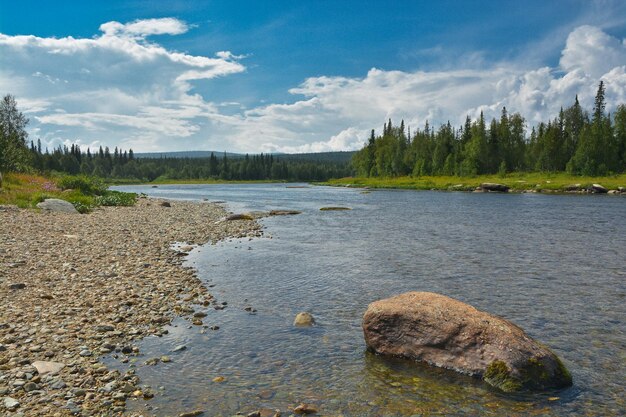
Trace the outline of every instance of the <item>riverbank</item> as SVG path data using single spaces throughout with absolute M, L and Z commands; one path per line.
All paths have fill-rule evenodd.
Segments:
M 141 198 L 133 207 L 102 207 L 86 215 L 41 212 L 4 206 L 0 211 L 0 297 L 2 304 L 0 324 L 0 410 L 3 415 L 10 409 L 25 416 L 68 415 L 81 411 L 86 415 L 122 415 L 127 398 L 149 398 L 154 395 L 151 388 L 142 386 L 132 370 L 124 374 L 109 370 L 97 360 L 102 354 L 113 354 L 123 361 L 145 361 L 134 342 L 146 336 L 163 334 L 163 328 L 176 316 L 187 315 L 191 321 L 196 304 L 209 305 L 216 302 L 191 269 L 182 266 L 184 256 L 192 246 L 233 237 L 259 236 L 261 232 L 259 224 L 248 221 L 219 222 L 227 213 L 222 207 L 212 204 L 175 201 L 162 205 L 162 200 Z M 185 242 L 177 251 L 171 247 L 173 242 Z
M 626 174 L 604 177 L 585 177 L 569 175 L 565 173 L 550 174 L 538 173 L 519 173 L 517 174 L 509 174 L 503 177 L 498 175 L 483 175 L 474 177 L 440 176 L 406 177 L 388 178 L 372 177 L 368 178 L 360 177 L 350 177 L 333 180 L 319 184 L 322 185 L 398 189 L 461 191 L 473 191 L 483 183 L 496 183 L 508 186 L 511 192 L 536 192 L 553 193 L 582 192 L 594 184 L 600 184 L 608 190 L 626 190 Z

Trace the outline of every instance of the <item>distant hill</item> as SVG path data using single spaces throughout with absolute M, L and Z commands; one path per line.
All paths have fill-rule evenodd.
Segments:
M 173 151 L 171 152 L 154 152 L 136 153 L 133 155 L 137 158 L 156 159 L 167 157 L 165 158 L 209 158 L 212 152 L 216 156 L 222 158 L 225 152 L 216 151 Z M 226 152 L 227 157 L 242 157 L 245 155 L 234 153 Z
M 281 160 L 290 161 L 324 162 L 341 163 L 349 163 L 355 151 L 344 151 L 342 152 L 331 152 L 309 153 L 291 154 L 275 153 L 271 154 Z M 154 159 L 165 158 L 209 158 L 212 152 L 217 158 L 222 158 L 225 153 L 228 158 L 244 158 L 245 154 L 227 152 L 211 151 L 175 151 L 171 152 L 157 152 L 135 153 L 136 158 Z
M 339 152 L 328 152 L 312 153 L 290 154 L 274 154 L 277 158 L 291 161 L 299 161 L 322 162 L 345 163 L 350 162 L 352 157 L 355 152 L 353 151 L 343 151 Z

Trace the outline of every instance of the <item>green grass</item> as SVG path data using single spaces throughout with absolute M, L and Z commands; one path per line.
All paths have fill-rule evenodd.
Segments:
M 21 208 L 35 208 L 37 204 L 48 198 L 58 198 L 72 203 L 79 212 L 86 213 L 99 206 L 125 206 L 134 205 L 137 195 L 133 193 L 125 193 L 114 191 L 109 191 L 101 180 L 83 176 L 63 176 L 49 178 L 37 175 L 9 173 L 4 176 L 3 186 L 0 190 L 0 205 L 16 205 Z
M 504 184 L 510 187 L 512 191 L 520 191 L 530 190 L 559 192 L 564 191 L 566 186 L 574 184 L 580 184 L 582 188 L 595 183 L 602 185 L 608 189 L 616 189 L 621 186 L 626 188 L 626 174 L 603 177 L 587 177 L 570 175 L 565 173 L 512 173 L 504 176 L 496 175 L 483 175 L 472 177 L 444 176 L 404 177 L 388 178 L 356 178 L 350 177 L 333 180 L 319 184 L 323 185 L 364 187 L 375 188 L 410 189 L 421 190 L 448 190 L 469 191 L 474 189 L 482 183 L 490 182 Z

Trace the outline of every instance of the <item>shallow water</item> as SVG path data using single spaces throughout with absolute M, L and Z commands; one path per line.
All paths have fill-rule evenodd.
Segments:
M 288 188 L 283 184 L 254 185 L 191 185 L 115 187 L 166 198 L 224 200 L 231 211 L 283 209 L 303 210 L 301 215 L 264 218 L 265 237 L 253 240 L 235 240 L 197 248 L 188 256 L 188 265 L 196 267 L 219 301 L 229 303 L 225 310 L 206 309 L 205 324 L 221 328 L 201 334 L 200 329 L 179 318 L 164 337 L 149 337 L 139 344 L 143 356 L 134 365 L 144 384 L 162 388 L 154 400 L 131 402 L 129 408 L 162 416 L 199 408 L 214 416 L 229 416 L 262 408 L 281 409 L 284 415 L 301 401 L 317 405 L 321 415 L 367 416 L 458 415 L 531 416 L 618 416 L 626 413 L 626 336 L 623 329 L 626 310 L 626 199 L 621 197 L 386 191 L 364 193 L 356 189 L 316 187 Z M 554 350 L 573 374 L 574 386 L 562 391 L 516 397 L 502 395 L 475 379 L 401 360 L 387 360 L 365 352 L 360 319 L 370 301 L 411 290 L 440 292 L 509 319 Z M 298 311 L 311 311 L 319 325 L 303 330 L 291 326 Z M 142 367 L 146 358 L 169 354 L 174 362 Z M 319 211 L 320 206 L 351 206 L 351 211 Z M 189 348 L 179 353 L 168 352 L 181 343 Z M 127 365 L 104 359 L 121 370 Z M 258 310 L 254 315 L 244 311 L 245 306 Z M 224 376 L 225 382 L 212 382 L 215 376 Z

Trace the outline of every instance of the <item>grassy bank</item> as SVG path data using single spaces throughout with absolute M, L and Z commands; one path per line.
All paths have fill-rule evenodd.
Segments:
M 427 190 L 473 190 L 482 183 L 499 183 L 509 186 L 511 190 L 519 192 L 529 190 L 556 192 L 564 192 L 567 186 L 579 183 L 582 188 L 595 184 L 600 184 L 610 190 L 620 187 L 626 187 L 626 174 L 604 177 L 587 177 L 570 175 L 565 173 L 516 173 L 504 176 L 494 175 L 484 175 L 473 177 L 443 176 L 406 177 L 388 178 L 358 178 L 348 177 L 321 183 L 322 185 L 404 189 Z
M 129 206 L 135 204 L 137 195 L 133 193 L 125 193 L 107 190 L 108 186 L 99 179 L 82 176 L 71 176 L 45 177 L 37 175 L 9 173 L 5 175 L 0 194 L 0 205 L 16 205 L 21 208 L 34 208 L 40 202 L 49 198 L 58 198 L 72 203 L 80 213 L 86 213 L 99 206 Z

